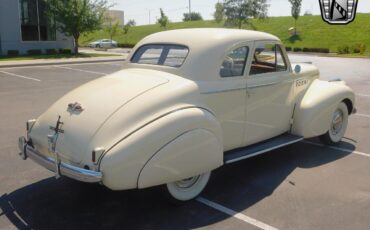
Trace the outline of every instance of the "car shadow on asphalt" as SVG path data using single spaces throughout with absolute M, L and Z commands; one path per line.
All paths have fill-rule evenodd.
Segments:
M 121 229 L 125 228 L 134 229 L 186 229 L 203 227 L 217 223 L 230 217 L 195 201 L 190 202 L 181 206 L 174 206 L 161 199 L 158 188 L 115 192 L 96 184 L 87 184 L 63 178 L 57 180 L 51 177 L 29 185 L 8 194 L 0 196 L 0 218 L 4 215 L 17 229 L 107 229 Z M 281 183 L 285 181 L 295 168 L 313 168 L 333 162 L 347 156 L 349 153 L 303 143 L 296 144 L 274 151 L 267 154 L 217 169 L 213 174 L 212 179 L 202 196 L 232 208 L 240 212 L 245 210 L 270 195 Z M 355 146 L 346 142 L 346 148 L 354 150 Z M 287 181 L 294 187 L 296 181 Z

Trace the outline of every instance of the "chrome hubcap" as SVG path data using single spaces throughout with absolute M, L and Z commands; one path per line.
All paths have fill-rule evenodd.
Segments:
M 175 182 L 175 184 L 178 188 L 183 189 L 187 189 L 192 187 L 198 180 L 200 176 L 198 176 L 189 178 L 179 181 Z
M 334 113 L 334 114 L 332 122 L 331 131 L 333 135 L 336 135 L 341 132 L 341 131 L 343 127 L 343 115 L 342 111 L 338 110 Z

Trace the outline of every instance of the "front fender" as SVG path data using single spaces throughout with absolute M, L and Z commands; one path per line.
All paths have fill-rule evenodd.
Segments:
M 138 188 L 139 177 L 141 170 L 145 176 L 148 171 L 143 169 L 146 164 L 151 165 L 158 156 L 165 156 L 168 164 L 164 166 L 175 168 L 184 163 L 184 166 L 191 167 L 191 164 L 195 165 L 208 171 L 222 165 L 223 154 L 222 141 L 222 136 L 220 124 L 212 113 L 205 109 L 192 107 L 193 108 L 184 108 L 173 111 L 163 116 L 144 126 L 117 144 L 108 152 L 103 157 L 100 164 L 100 169 L 103 173 L 103 177 L 102 181 L 104 185 L 113 190 L 121 190 Z M 181 162 L 185 159 L 183 153 L 188 152 L 178 147 L 184 144 L 177 145 L 177 139 L 189 141 L 190 134 L 194 134 L 192 143 L 186 142 L 187 148 L 196 150 L 197 146 L 201 146 L 201 142 L 206 140 L 217 147 L 213 147 L 210 149 L 217 149 L 210 155 L 206 155 L 207 157 L 211 157 L 210 162 L 219 162 L 210 164 L 205 161 L 201 166 L 197 157 L 192 158 L 188 157 L 186 162 Z M 154 174 L 150 176 L 154 179 L 146 179 L 143 181 L 151 181 L 143 183 L 140 187 L 153 186 L 169 182 L 168 179 L 174 179 L 170 176 L 162 177 L 164 174 L 154 170 Z M 177 173 L 178 177 L 182 179 L 188 175 L 188 171 L 181 171 L 186 174 Z M 197 149 L 204 150 L 204 146 Z M 190 151 L 193 157 L 195 152 Z M 180 157 L 177 159 L 172 159 L 176 156 Z M 179 171 L 184 170 L 180 167 Z M 205 157 L 202 153 L 200 156 Z M 162 163 L 164 158 L 161 158 Z
M 292 131 L 293 134 L 302 136 L 308 138 L 322 135 L 328 131 L 330 126 L 332 117 L 335 110 L 342 101 L 349 101 L 354 107 L 355 101 L 355 97 L 353 91 L 343 82 L 329 82 L 316 79 L 310 86 L 301 100 L 302 101 L 297 102 L 294 113 Z M 350 113 L 353 111 L 347 111 Z

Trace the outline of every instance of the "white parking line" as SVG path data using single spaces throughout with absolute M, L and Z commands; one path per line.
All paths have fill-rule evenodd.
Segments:
M 25 79 L 30 80 L 41 82 L 41 80 L 39 79 L 34 78 L 25 76 L 12 73 L 3 71 L 0 71 L 0 73 L 5 73 L 3 74 L 9 75 L 11 76 Z
M 352 150 L 339 147 L 334 146 L 330 146 L 322 144 L 309 141 L 303 141 L 301 142 L 305 143 L 321 147 L 325 147 L 336 150 L 348 153 L 351 153 L 367 157 L 370 157 L 370 154 L 368 154 L 361 152 Z
M 370 115 L 364 114 L 362 114 L 356 113 L 355 116 L 366 117 L 366 118 L 370 118 Z
M 93 71 L 85 70 L 73 68 L 68 67 L 64 66 L 54 66 L 52 67 L 58 68 L 71 70 L 83 72 L 95 74 L 100 75 L 108 75 L 108 73 L 105 73 Z
M 357 96 L 364 97 L 369 97 L 370 99 L 370 95 L 364 94 L 356 94 Z
M 247 223 L 264 230 L 277 230 L 277 228 L 276 228 L 252 218 L 241 213 L 239 213 L 235 211 L 216 203 L 207 199 L 203 197 L 198 197 L 196 200 L 201 203 L 215 209 L 228 215 L 236 218 Z

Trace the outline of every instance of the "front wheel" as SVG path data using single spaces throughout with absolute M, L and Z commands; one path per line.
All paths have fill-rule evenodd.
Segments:
M 338 106 L 333 115 L 331 122 L 329 131 L 325 134 L 320 137 L 321 141 L 325 144 L 330 145 L 337 145 L 342 139 L 343 138 L 347 128 L 348 122 L 349 113 L 346 104 L 343 102 L 338 105 Z
M 189 201 L 197 197 L 203 191 L 207 184 L 210 178 L 212 172 L 208 172 L 203 174 L 178 181 L 166 184 L 166 188 L 167 198 L 170 198 L 170 201 L 174 201 L 175 203 L 179 203 Z

